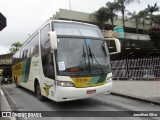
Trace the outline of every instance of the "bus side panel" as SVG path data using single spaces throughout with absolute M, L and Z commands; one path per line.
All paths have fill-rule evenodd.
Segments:
M 30 70 L 31 58 L 27 58 L 29 59 L 24 60 L 22 70 L 22 81 L 23 83 L 27 83 L 28 82 L 29 74 Z
M 13 82 L 18 82 L 18 85 L 21 81 L 22 77 L 22 70 L 23 62 L 21 62 L 12 66 L 12 79 L 15 81 Z
M 35 88 L 34 87 L 35 80 L 37 79 L 39 82 L 40 84 L 41 78 L 42 70 L 40 56 L 38 53 L 37 55 L 32 57 L 30 67 L 30 71 L 28 85 L 28 89 L 32 90 L 33 92 Z

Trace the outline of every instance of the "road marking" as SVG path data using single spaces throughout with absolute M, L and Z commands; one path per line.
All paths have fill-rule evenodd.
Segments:
M 6 91 L 3 87 L 3 89 L 7 94 L 12 101 L 16 106 L 17 103 L 16 102 L 9 93 L 10 92 Z
M 1 88 L 1 94 L 5 96 L 3 91 L 4 89 L 5 92 L 9 97 L 14 104 L 17 105 L 16 101 L 13 99 L 13 98 L 5 88 L 3 88 L 3 90 Z M 16 120 L 16 118 L 14 117 L 10 117 L 11 120 Z M 29 119 L 24 117 L 23 119 L 25 120 L 29 120 Z M 18 110 L 23 111 L 21 109 Z
M 2 96 L 3 97 L 5 98 L 2 98 L 6 100 L 6 103 L 4 104 L 8 104 L 10 110 L 12 111 L 12 109 L 11 109 L 9 104 L 6 98 L 3 91 L 2 90 L 1 88 L 0 91 L 0 92 Z M 9 116 L 10 120 L 16 120 L 16 118 L 14 117 L 10 117 Z M 6 91 L 6 90 L 5 89 L 5 91 Z M 2 112 L 2 111 L 1 110 L 1 112 Z M 2 119 L 3 119 L 3 118 L 2 117 Z
M 4 95 L 4 94 L 2 90 L 3 89 L 0 89 L 1 91 L 1 95 L 5 96 Z

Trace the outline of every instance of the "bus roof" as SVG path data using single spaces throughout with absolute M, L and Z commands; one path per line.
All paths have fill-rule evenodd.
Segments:
M 40 27 L 31 35 L 30 34 L 29 38 L 22 43 L 23 45 L 22 46 L 15 54 L 22 48 L 24 48 L 22 47 L 26 45 L 24 44 L 27 44 L 31 39 L 35 34 L 36 36 L 36 33 L 49 23 L 56 22 L 60 22 L 58 23 L 62 22 L 65 23 L 63 22 L 68 23 L 74 23 L 86 25 L 97 27 L 98 27 L 98 26 L 91 24 L 83 22 L 74 21 L 70 20 L 49 20 L 47 21 Z
M 86 25 L 95 26 L 96 28 L 96 25 L 91 24 L 83 22 L 74 21 L 70 20 L 51 20 L 51 22 L 60 22 L 73 23 L 82 24 Z

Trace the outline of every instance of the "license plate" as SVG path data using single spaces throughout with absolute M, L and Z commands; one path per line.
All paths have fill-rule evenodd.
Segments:
M 90 94 L 96 93 L 96 90 L 89 90 L 85 93 Z

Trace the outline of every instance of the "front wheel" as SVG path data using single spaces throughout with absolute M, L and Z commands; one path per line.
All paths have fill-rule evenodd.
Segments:
M 36 94 L 39 100 L 42 101 L 45 99 L 45 98 L 46 97 L 42 96 L 40 87 L 39 83 L 37 83 L 36 88 Z

